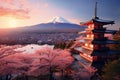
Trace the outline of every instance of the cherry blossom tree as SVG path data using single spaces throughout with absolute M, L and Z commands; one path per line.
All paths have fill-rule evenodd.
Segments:
M 9 80 L 7 78 L 9 77 L 7 76 L 16 75 L 20 75 L 25 74 L 28 70 L 30 66 L 30 62 L 32 61 L 30 57 L 29 56 L 25 56 L 24 54 L 15 53 L 17 54 L 10 55 L 5 57 L 1 59 L 0 60 L 1 64 L 0 65 L 0 75 L 2 76 L 6 76 L 6 80 Z
M 52 50 L 54 49 L 46 46 L 37 51 L 33 54 L 29 54 L 18 51 L 17 52 L 13 50 L 16 49 L 18 47 L 22 47 L 20 46 L 16 46 L 12 47 L 8 46 L 3 46 L 5 47 L 0 48 L 1 53 L 0 58 L 1 56 L 0 61 L 0 75 L 2 76 L 6 76 L 6 80 L 10 80 L 11 79 L 13 75 L 17 75 L 17 76 L 21 75 L 22 77 L 25 76 L 34 76 L 45 75 L 49 75 L 49 79 L 52 79 L 53 77 L 53 72 L 55 71 L 59 71 L 63 70 L 67 67 L 70 66 L 73 61 L 73 57 L 72 59 L 70 52 L 66 50 L 62 50 L 58 49 Z M 7 55 L 8 54 L 10 55 Z M 6 56 L 3 56 L 4 55 Z
M 4 45 L 0 45 L 0 58 L 6 57 L 6 56 L 14 54 L 18 52 L 20 51 L 14 51 L 15 48 L 23 47 L 20 45 L 8 46 Z
M 60 71 L 64 69 L 69 66 L 70 66 L 71 63 L 72 65 L 73 59 L 71 56 L 70 52 L 65 50 L 56 49 L 54 50 L 50 48 L 46 48 L 42 49 L 36 52 L 35 55 L 39 57 L 37 59 L 33 61 L 32 66 L 28 73 L 30 75 L 37 76 L 42 75 L 49 74 L 52 79 L 53 73 L 54 71 L 59 70 Z

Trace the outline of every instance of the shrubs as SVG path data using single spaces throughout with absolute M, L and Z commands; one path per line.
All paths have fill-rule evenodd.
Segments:
M 62 42 L 57 43 L 55 44 L 55 48 L 66 49 L 70 48 L 74 43 L 73 39 L 72 41 Z
M 108 63 L 108 65 L 107 63 L 103 69 L 104 74 L 102 76 L 103 80 L 119 80 L 120 78 L 120 59 L 116 60 L 113 61 Z

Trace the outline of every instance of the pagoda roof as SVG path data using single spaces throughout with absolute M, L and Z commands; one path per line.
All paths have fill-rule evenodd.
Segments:
M 92 56 L 103 56 L 115 54 L 118 54 L 120 52 L 113 50 L 104 50 L 106 51 L 98 50 L 94 50 L 91 55 Z
M 79 32 L 77 33 L 79 34 L 86 34 L 86 31 L 81 31 Z
M 93 40 L 93 38 L 84 37 L 85 40 Z
M 73 57 L 74 55 L 74 59 L 75 58 L 79 61 L 85 65 L 89 66 L 90 64 L 91 66 L 91 61 L 89 61 L 85 59 L 79 55 L 74 54 Z
M 94 48 L 85 47 L 87 46 L 82 46 L 82 48 L 92 51 L 93 49 Z
M 114 24 L 114 21 L 112 21 L 100 19 L 97 17 L 94 18 L 89 21 L 81 23 L 80 25 L 85 26 L 89 26 L 87 25 L 92 24 L 96 22 L 97 23 L 104 25 L 110 24 Z
M 82 47 L 77 47 L 74 49 L 80 52 L 82 51 Z
M 118 44 L 119 42 L 118 41 L 110 40 L 94 40 L 93 39 L 92 44 Z
M 94 34 L 95 33 L 108 33 L 109 34 L 110 33 L 115 34 L 116 32 L 116 30 L 94 30 L 96 29 L 92 30 Z
M 85 50 L 81 47 L 77 47 L 74 49 L 80 52 L 80 53 L 84 53 L 90 55 L 92 52 L 92 50 L 87 49 L 89 50 Z
M 79 40 L 79 42 L 83 42 L 84 44 L 85 40 L 84 39 L 80 39 L 82 40 Z
M 93 19 L 94 22 L 101 23 L 104 25 L 110 24 L 114 24 L 114 21 L 105 20 L 97 18 Z

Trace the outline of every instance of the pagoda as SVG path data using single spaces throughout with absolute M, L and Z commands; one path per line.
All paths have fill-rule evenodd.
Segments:
M 95 7 L 95 11 L 94 16 L 91 20 L 87 22 L 81 23 L 82 26 L 86 26 L 89 28 L 85 29 L 85 34 L 87 35 L 83 38 L 84 42 L 84 43 L 85 44 L 80 47 L 75 47 L 74 49 L 78 51 L 79 51 L 80 57 L 84 58 L 84 59 L 89 61 L 91 62 L 91 66 L 95 67 L 96 69 L 101 70 L 101 69 L 105 63 L 108 59 L 108 56 L 112 56 L 110 55 L 115 54 L 119 52 L 111 50 L 110 49 L 107 45 L 110 44 L 117 44 L 117 42 L 113 40 L 109 40 L 108 38 L 103 35 L 108 34 L 114 34 L 117 32 L 113 30 L 108 30 L 104 27 L 103 26 L 105 25 L 114 24 L 114 21 L 105 20 L 101 19 L 98 17 L 97 16 L 97 3 L 96 1 Z

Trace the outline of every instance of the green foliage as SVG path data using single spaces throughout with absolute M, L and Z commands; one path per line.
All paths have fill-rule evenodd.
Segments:
M 114 44 L 110 45 L 110 47 L 111 49 L 120 51 L 120 28 L 113 37 L 113 39 L 119 42 L 118 44 Z
M 74 41 L 69 41 L 65 42 L 62 42 L 55 44 L 55 48 L 67 49 L 71 47 L 74 43 Z
M 113 61 L 108 63 L 108 65 L 107 63 L 103 69 L 104 74 L 102 76 L 103 80 L 116 80 L 118 79 L 114 79 L 119 76 L 120 76 L 120 59 L 116 60 Z

